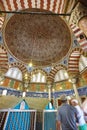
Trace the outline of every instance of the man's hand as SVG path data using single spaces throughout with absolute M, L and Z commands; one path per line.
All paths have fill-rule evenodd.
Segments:
M 58 121 L 56 123 L 56 130 L 61 130 L 61 123 L 62 122 Z

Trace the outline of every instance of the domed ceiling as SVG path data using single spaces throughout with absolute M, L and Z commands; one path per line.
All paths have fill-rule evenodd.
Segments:
M 12 16 L 11 17 L 6 24 L 4 33 L 5 43 L 9 51 L 13 56 L 27 64 L 32 60 L 33 64 L 36 66 L 45 66 L 49 65 L 53 63 L 56 63 L 62 59 L 66 55 L 70 48 L 71 44 L 71 34 L 69 29 L 67 25 L 63 19 L 57 15 L 53 15 L 31 14 L 16 14 Z
M 48 83 L 49 81 L 55 84 L 55 78 L 57 72 L 60 72 L 60 70 L 66 70 L 68 74 L 69 72 L 70 77 L 75 75 L 76 76 L 83 71 L 84 67 L 87 68 L 84 64 L 86 60 L 80 59 L 81 55 L 85 56 L 87 51 L 87 40 L 84 36 L 84 32 L 80 29 L 76 23 L 76 13 L 80 15 L 78 8 L 79 6 L 79 1 L 84 5 L 86 6 L 86 4 L 85 0 L 66 0 L 67 1 L 61 0 L 56 0 L 48 1 L 50 0 L 44 1 L 41 0 L 40 2 L 37 0 L 33 1 L 29 0 L 17 0 L 13 1 L 9 0 L 0 0 L 0 13 L 1 11 L 0 18 L 0 66 L 1 72 L 0 70 L 1 79 L 1 81 L 4 77 L 3 72 L 4 74 L 9 71 L 7 70 L 18 68 L 22 73 L 23 79 L 26 73 L 27 74 L 29 75 L 29 82 L 35 72 L 43 72 L 43 73 L 46 77 L 46 82 Z M 13 73 L 12 71 L 10 79 L 9 76 L 4 78 L 3 82 L 2 86 L 4 86 L 22 90 L 21 88 L 20 81 L 19 83 L 17 77 L 16 73 L 16 78 L 11 79 Z M 71 83 L 68 82 L 63 80 L 64 73 L 58 73 L 59 80 L 56 80 L 60 83 L 58 85 L 56 81 L 56 84 L 55 91 L 58 91 L 62 89 L 71 89 L 72 87 Z M 32 84 L 30 81 L 29 87 L 29 91 L 40 91 L 40 92 L 45 90 L 46 86 L 41 84 L 37 86 L 37 84 Z M 81 85 L 80 84 L 77 86 L 81 86 L 84 84 L 87 84 L 87 74 L 85 73 L 82 80 L 81 81 Z M 31 60 L 33 64 L 33 68 L 28 65 Z M 67 25 L 65 21 L 61 18 L 61 14 L 64 19 L 67 20 L 68 26 Z M 71 35 L 70 29 L 72 30 L 73 40 Z M 74 13 L 76 9 L 77 10 L 75 14 L 73 16 L 73 11 Z M 29 12 L 24 14 L 24 11 Z M 83 79 L 85 81 L 83 84 Z M 38 67 L 38 66 L 42 66 L 43 67 Z

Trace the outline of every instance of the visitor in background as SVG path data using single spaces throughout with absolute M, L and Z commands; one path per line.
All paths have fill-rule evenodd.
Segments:
M 84 113 L 82 109 L 78 103 L 78 101 L 79 100 L 73 99 L 72 98 L 71 103 L 77 110 L 78 112 L 79 121 L 78 122 L 79 130 L 87 130 L 86 122 L 85 121 L 84 117 Z
M 57 123 L 57 130 L 61 130 L 61 126 L 62 128 L 62 130 L 78 130 L 76 124 L 76 116 L 74 115 L 78 114 L 78 113 L 75 107 L 72 106 L 67 103 L 67 99 L 66 95 L 62 95 L 60 98 L 60 99 L 62 103 L 62 104 L 58 110 Z M 78 119 L 78 116 L 77 117 Z
M 87 124 L 87 96 L 86 98 L 82 104 L 82 108 L 84 113 L 84 117 Z

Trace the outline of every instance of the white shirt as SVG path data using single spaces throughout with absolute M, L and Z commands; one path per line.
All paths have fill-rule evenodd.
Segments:
M 87 114 L 87 98 L 82 104 L 82 108 L 85 113 Z
M 75 108 L 76 108 L 78 112 L 79 122 L 79 126 L 84 125 L 86 123 L 84 118 L 84 114 L 83 111 L 79 105 L 75 106 Z

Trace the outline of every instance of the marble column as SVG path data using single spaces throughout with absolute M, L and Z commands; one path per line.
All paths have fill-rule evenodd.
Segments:
M 78 92 L 76 84 L 76 79 L 74 78 L 72 78 L 71 81 L 73 85 L 73 87 L 75 94 L 76 98 L 78 101 L 81 106 L 81 99 Z
M 51 85 L 48 85 L 48 98 L 50 102 L 51 100 Z

